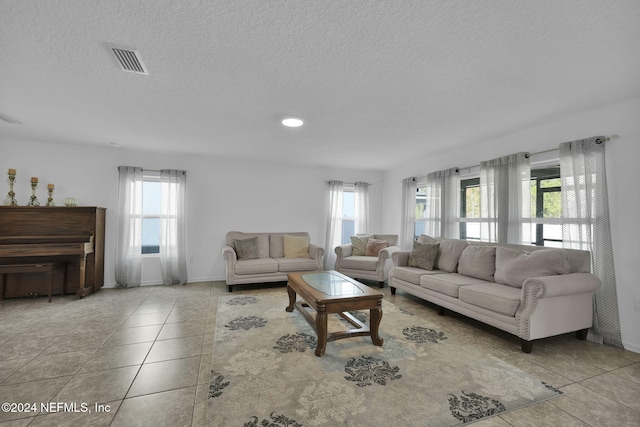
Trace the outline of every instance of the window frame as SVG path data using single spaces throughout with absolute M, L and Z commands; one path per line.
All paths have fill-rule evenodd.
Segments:
M 424 188 L 426 185 L 426 181 L 424 179 L 416 182 L 416 193 L 414 199 L 414 218 L 413 233 L 414 237 L 413 240 L 416 241 L 422 233 L 418 233 L 418 224 L 421 223 L 422 225 L 422 229 L 426 231 L 428 218 L 425 217 L 424 214 L 427 210 L 427 206 L 426 191 L 421 192 L 421 188 Z M 418 200 L 420 198 L 424 200 L 424 207 L 423 214 L 420 218 L 417 214 Z
M 160 211 L 156 214 L 144 214 L 144 186 L 145 182 L 150 182 L 157 183 L 161 186 L 162 185 L 160 176 L 159 172 L 143 170 L 143 176 L 142 183 L 143 187 L 142 208 L 142 212 L 140 216 L 141 222 L 141 256 L 147 258 L 156 257 L 160 257 L 160 236 L 158 236 L 158 241 L 157 252 L 145 252 L 145 247 L 150 248 L 153 246 L 144 246 L 142 242 L 142 235 L 144 227 L 143 223 L 145 219 L 156 219 L 160 222 L 162 217 L 162 212 Z M 162 191 L 162 188 L 159 189 Z
M 476 218 L 475 217 L 467 218 L 467 194 L 466 190 L 469 188 L 480 188 L 480 176 L 472 176 L 464 179 L 460 179 L 460 204 L 459 221 L 460 219 L 459 227 L 460 239 L 465 240 L 481 241 L 481 236 L 475 237 L 468 237 L 467 232 L 467 223 L 476 223 L 480 224 L 484 221 L 480 217 Z
M 348 184 L 344 184 L 342 193 L 342 216 L 340 217 L 341 225 L 341 243 L 342 245 L 350 243 L 350 236 L 355 234 L 356 209 L 355 194 L 355 185 Z M 353 217 L 349 216 L 345 216 L 345 203 L 344 205 L 345 197 L 345 193 L 353 193 L 354 204 L 353 205 Z M 349 235 L 345 235 L 345 222 L 350 222 L 353 226 L 354 234 L 348 233 Z M 345 238 L 349 240 L 345 241 Z
M 558 193 L 562 194 L 562 186 L 546 187 L 541 187 L 541 182 L 550 179 L 560 179 L 560 168 L 559 164 L 556 165 L 548 165 L 531 168 L 531 181 L 536 181 L 535 216 L 530 219 L 535 226 L 535 235 L 532 244 L 538 246 L 547 246 L 544 242 L 553 242 L 562 244 L 563 239 L 558 239 L 544 238 L 544 225 L 562 225 L 562 215 L 557 218 L 544 218 L 544 195 L 547 193 Z

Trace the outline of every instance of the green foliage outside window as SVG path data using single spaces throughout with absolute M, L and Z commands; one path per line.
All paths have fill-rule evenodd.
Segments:
M 415 214 L 415 218 L 425 218 L 426 204 L 426 188 L 418 188 L 416 195 Z
M 465 188 L 466 198 L 465 200 L 466 204 L 466 210 L 465 210 L 467 218 L 480 218 L 480 187 L 469 187 Z
M 551 218 L 562 218 L 561 195 L 560 189 L 561 183 L 560 178 L 555 178 L 553 179 L 542 179 L 540 182 L 540 190 L 546 189 L 542 194 L 542 205 L 538 206 L 536 202 L 538 194 L 537 193 L 536 179 L 531 181 L 531 213 L 532 217 Z

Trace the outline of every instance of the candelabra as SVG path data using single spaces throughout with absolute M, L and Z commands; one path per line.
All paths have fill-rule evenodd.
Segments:
M 54 184 L 48 184 L 47 188 L 48 192 L 48 197 L 47 201 L 46 206 L 55 206 L 55 202 L 53 200 L 53 196 Z
M 37 178 L 32 178 L 31 182 L 32 192 L 32 193 L 28 206 L 40 206 L 40 202 L 37 199 L 36 194 L 36 190 L 38 183 L 38 182 Z
M 4 201 L 4 205 L 11 206 L 17 206 L 18 204 L 16 199 L 15 198 L 15 194 L 13 190 L 15 179 L 16 173 L 15 169 L 9 169 L 8 174 L 9 191 L 7 196 Z

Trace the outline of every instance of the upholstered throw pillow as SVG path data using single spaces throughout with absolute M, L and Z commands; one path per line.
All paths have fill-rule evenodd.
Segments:
M 496 247 L 492 246 L 480 246 L 468 245 L 463 251 L 460 257 L 458 265 L 458 272 L 463 275 L 480 279 L 492 282 L 494 282 L 495 267 L 496 259 Z
M 464 240 L 454 239 L 442 239 L 440 243 L 438 259 L 436 261 L 436 269 L 448 272 L 456 272 L 460 257 L 464 249 L 468 246 L 468 242 Z
M 562 274 L 566 274 L 570 272 L 567 253 L 560 249 L 546 249 L 529 252 L 501 247 L 497 247 L 496 254 L 496 265 L 495 280 L 496 282 L 520 288 L 525 280 L 532 277 L 541 277 Z
M 284 258 L 309 258 L 309 238 L 305 236 L 299 236 L 283 235 L 284 249 Z
M 421 243 L 437 243 L 437 240 L 427 235 L 423 234 L 422 234 L 418 237 L 417 241 Z
M 388 246 L 388 242 L 384 240 L 374 239 L 369 239 L 367 243 L 365 252 L 365 256 L 372 256 L 377 257 L 380 251 Z
M 233 239 L 233 245 L 237 254 L 238 260 L 244 260 L 255 259 L 259 258 L 258 238 L 256 237 L 245 239 Z
M 369 239 L 374 238 L 373 234 L 360 234 L 362 235 L 352 236 L 350 238 L 352 246 L 352 256 L 364 256 L 366 251 L 366 246 Z
M 421 268 L 427 270 L 433 270 L 438 253 L 439 247 L 439 243 L 421 243 L 417 241 L 414 241 L 412 250 L 408 262 L 408 266 Z

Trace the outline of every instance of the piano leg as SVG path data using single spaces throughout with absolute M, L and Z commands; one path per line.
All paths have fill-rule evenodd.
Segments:
M 90 293 L 91 291 L 85 289 L 86 269 L 86 253 L 82 258 L 80 262 L 80 268 L 79 287 L 76 293 L 79 298 L 81 298 Z
M 53 280 L 53 264 L 49 264 L 49 267 L 47 271 L 48 281 L 48 302 L 50 303 L 52 298 Z

